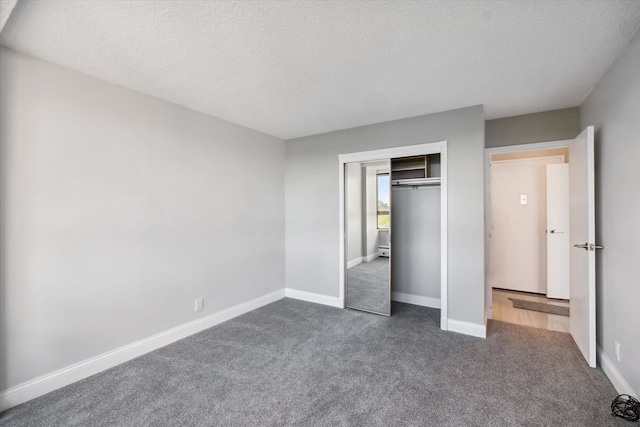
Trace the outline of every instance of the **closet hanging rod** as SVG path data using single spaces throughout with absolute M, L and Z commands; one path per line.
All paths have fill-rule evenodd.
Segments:
M 413 179 L 402 180 L 398 180 L 392 181 L 392 186 L 407 186 L 411 187 L 426 186 L 438 186 L 441 184 L 441 180 L 438 176 L 438 178 Z

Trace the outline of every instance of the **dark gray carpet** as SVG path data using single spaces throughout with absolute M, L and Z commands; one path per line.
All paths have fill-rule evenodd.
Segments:
M 569 307 L 537 302 L 523 300 L 509 297 L 508 299 L 512 301 L 514 309 L 515 308 L 530 310 L 569 317 L 570 315 L 570 311 Z
M 352 310 L 344 310 L 288 299 L 284 299 L 0 414 L 2 426 L 387 426 L 497 426 L 527 425 L 582 426 L 631 425 L 608 414 L 610 403 L 617 394 L 600 369 L 590 369 L 567 334 L 492 321 L 487 340 L 441 331 L 438 326 L 439 310 L 395 303 L 391 318 Z
M 390 310 L 390 265 L 389 258 L 380 257 L 368 262 L 363 262 L 347 270 L 346 306 L 366 310 L 375 312 L 388 314 Z

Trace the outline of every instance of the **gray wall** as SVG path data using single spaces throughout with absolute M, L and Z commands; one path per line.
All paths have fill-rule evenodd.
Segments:
M 594 124 L 596 132 L 596 216 L 597 242 L 604 245 L 605 249 L 597 252 L 597 343 L 637 394 L 640 393 L 640 344 L 638 328 L 640 324 L 640 247 L 637 242 L 640 235 L 640 205 L 638 167 L 640 156 L 640 33 L 632 41 L 630 45 L 615 62 L 585 101 L 581 107 L 581 122 L 583 127 Z M 621 362 L 616 360 L 614 347 L 616 339 L 621 345 Z
M 581 132 L 580 119 L 580 112 L 578 107 L 570 108 L 492 120 L 486 121 L 486 135 L 485 142 L 487 148 L 541 142 L 569 139 L 575 138 Z
M 393 188 L 392 225 L 392 239 L 393 243 L 392 266 L 392 291 L 415 296 L 440 299 L 441 289 L 441 238 L 441 190 L 439 186 L 429 186 L 416 189 L 406 188 Z
M 296 139 L 286 142 L 285 214 L 286 218 L 286 281 L 289 288 L 335 297 L 339 296 L 339 211 L 338 202 L 339 154 L 448 140 L 449 170 L 449 241 L 449 318 L 483 325 L 484 319 L 484 178 L 483 172 L 484 118 L 482 105 L 467 108 Z
M 363 217 L 362 212 L 362 167 L 360 163 L 351 163 L 347 165 L 345 176 L 345 184 L 347 188 L 345 195 L 345 206 L 347 210 L 347 228 L 348 232 L 347 247 L 347 260 L 351 262 L 362 258 L 363 253 L 362 246 L 362 221 Z
M 366 167 L 364 170 L 364 177 L 365 187 L 364 185 L 365 197 L 364 206 L 365 206 L 363 230 L 364 232 L 364 253 L 367 257 L 373 255 L 377 256 L 378 250 L 377 208 L 377 167 Z
M 2 269 L 0 295 L 0 389 L 5 389 L 168 329 L 283 288 L 284 284 L 284 142 L 274 138 L 2 48 L 0 54 L 0 107 Z M 204 311 L 194 313 L 194 298 L 204 297 Z

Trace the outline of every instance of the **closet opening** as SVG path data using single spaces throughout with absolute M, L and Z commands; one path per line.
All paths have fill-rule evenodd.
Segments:
M 391 300 L 440 309 L 440 327 L 447 331 L 447 216 L 446 141 L 435 143 L 339 155 L 340 265 L 340 297 L 343 307 L 389 316 L 391 312 Z

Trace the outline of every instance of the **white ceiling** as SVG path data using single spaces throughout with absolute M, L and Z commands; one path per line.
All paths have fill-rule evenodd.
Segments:
M 34 1 L 20 0 L 1 34 L 0 43 L 15 50 L 278 137 L 286 139 L 474 105 L 484 104 L 487 119 L 497 118 L 579 105 L 634 35 L 640 24 L 640 1 L 379 1 L 375 2 L 353 1 Z

